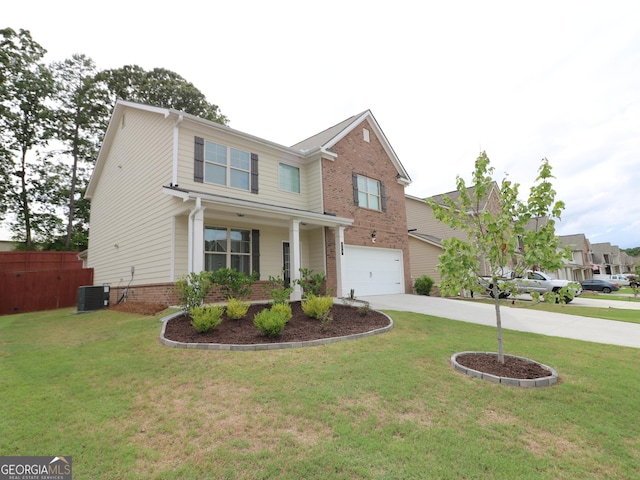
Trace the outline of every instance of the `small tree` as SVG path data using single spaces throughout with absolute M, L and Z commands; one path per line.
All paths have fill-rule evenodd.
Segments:
M 499 188 L 492 178 L 493 168 L 485 152 L 481 152 L 475 163 L 472 188 L 468 188 L 462 178 L 457 177 L 457 199 L 444 196 L 442 205 L 429 198 L 427 201 L 437 219 L 460 231 L 463 238 L 451 238 L 443 241 L 444 252 L 440 257 L 438 268 L 442 274 L 440 289 L 443 295 L 457 295 L 461 290 L 481 291 L 485 289 L 478 280 L 482 274 L 490 276 L 496 316 L 499 361 L 504 363 L 504 356 L 499 294 L 500 288 L 509 288 L 509 285 L 499 284 L 500 276 L 506 268 L 517 272 L 526 268 L 556 270 L 562 266 L 566 251 L 559 248 L 558 239 L 555 235 L 555 220 L 560 218 L 565 203 L 555 200 L 555 192 L 551 185 L 551 167 L 546 158 L 542 161 L 535 184 L 531 189 L 527 203 L 518 199 L 519 185 L 504 178 Z M 547 221 L 539 221 L 542 217 Z

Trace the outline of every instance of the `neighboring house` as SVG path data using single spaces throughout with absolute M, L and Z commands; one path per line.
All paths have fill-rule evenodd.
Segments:
M 465 233 L 454 229 L 434 217 L 433 210 L 423 198 L 406 195 L 407 223 L 409 234 L 409 244 L 412 281 L 423 275 L 427 275 L 434 279 L 437 285 L 441 279 L 440 274 L 436 267 L 439 263 L 439 256 L 443 253 L 442 240 L 455 237 L 466 241 Z M 490 209 L 494 210 L 499 208 L 498 196 L 499 192 L 497 184 L 494 182 L 492 189 L 479 207 L 479 211 Z M 447 196 L 456 202 L 459 196 L 458 190 L 430 197 L 437 203 L 443 204 L 443 197 Z M 473 192 L 472 187 L 468 187 L 469 193 Z
M 327 274 L 327 287 L 334 296 L 348 296 L 352 288 L 357 296 L 411 291 L 404 187 L 411 181 L 371 112 L 366 111 L 289 148 L 176 110 L 117 101 L 85 196 L 91 201 L 91 214 L 88 265 L 95 269 L 95 284 L 110 284 L 116 291 L 129 285 L 128 294 L 140 300 L 174 303 L 173 282 L 189 273 L 228 267 L 250 274 L 257 271 L 260 282 L 254 289 L 254 297 L 266 298 L 264 287 L 269 278 L 283 275 L 289 282 L 300 278 L 300 267 Z M 301 298 L 298 286 L 291 298 Z
M 618 246 L 612 246 L 609 242 L 592 243 L 591 245 L 593 253 L 593 268 L 594 274 L 604 274 L 609 275 L 623 273 L 623 266 L 620 260 L 620 251 Z
M 593 277 L 593 271 L 591 245 L 589 241 L 584 234 L 569 235 L 559 236 L 559 242 L 561 246 L 570 248 L 572 259 L 565 259 L 565 266 L 555 273 L 556 278 L 579 282 Z

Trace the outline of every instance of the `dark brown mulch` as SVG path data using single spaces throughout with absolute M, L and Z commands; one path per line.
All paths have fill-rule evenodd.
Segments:
M 231 320 L 224 317 L 222 323 L 213 330 L 205 333 L 199 333 L 191 326 L 189 317 L 183 315 L 168 321 L 165 330 L 165 337 L 170 340 L 188 343 L 252 344 L 307 341 L 325 338 L 337 337 L 366 332 L 385 327 L 390 324 L 389 318 L 379 312 L 369 310 L 365 316 L 359 315 L 358 308 L 346 305 L 334 304 L 331 309 L 331 316 L 333 320 L 323 329 L 320 321 L 308 317 L 302 310 L 300 302 L 291 302 L 293 316 L 287 323 L 283 332 L 278 336 L 272 338 L 264 336 L 253 324 L 253 319 L 255 314 L 270 305 L 258 304 L 253 304 L 243 319 L 237 320 Z
M 471 353 L 469 354 L 460 355 L 455 359 L 460 365 L 480 372 L 502 377 L 521 379 L 533 379 L 546 377 L 552 374 L 542 367 L 537 363 L 520 358 L 504 355 L 505 364 L 499 362 L 497 354 L 485 353 Z
M 164 304 L 154 303 L 132 302 L 125 302 L 120 304 L 114 304 L 109 306 L 108 309 L 111 310 L 127 313 L 147 315 L 154 315 L 164 310 L 168 307 Z

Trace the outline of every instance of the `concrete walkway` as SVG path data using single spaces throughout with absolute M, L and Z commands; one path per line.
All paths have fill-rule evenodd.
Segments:
M 512 308 L 501 306 L 502 327 L 506 329 L 615 345 L 640 348 L 640 324 L 608 320 L 519 308 Z M 394 294 L 362 297 L 357 299 L 367 301 L 375 310 L 392 310 L 413 312 L 495 327 L 496 322 L 494 305 L 471 301 L 462 301 L 450 299 L 406 294 Z M 571 303 L 577 306 L 597 306 L 615 308 L 636 308 L 640 319 L 640 303 L 611 301 L 580 298 Z

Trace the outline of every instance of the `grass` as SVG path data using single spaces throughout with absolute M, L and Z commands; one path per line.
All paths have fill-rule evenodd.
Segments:
M 534 359 L 557 369 L 560 383 L 549 388 L 521 389 L 491 384 L 459 374 L 447 363 L 452 354 L 464 350 L 496 351 L 495 328 L 402 312 L 390 312 L 396 324 L 392 331 L 383 335 L 320 347 L 257 352 L 232 352 L 170 349 L 159 344 L 160 318 L 105 311 L 77 315 L 66 309 L 0 317 L 0 359 L 1 391 L 0 450 L 3 455 L 73 455 L 74 479 L 113 479 L 273 479 L 592 479 L 635 478 L 640 468 L 640 428 L 636 392 L 640 391 L 640 350 L 516 332 L 505 331 L 505 352 Z
M 570 305 L 563 305 L 544 303 L 533 304 L 530 302 L 516 301 L 515 305 L 512 305 L 511 301 L 505 301 L 503 307 L 524 308 L 566 314 L 611 320 L 621 321 L 633 323 L 640 323 L 640 310 L 636 309 L 603 308 L 597 307 L 582 307 Z

